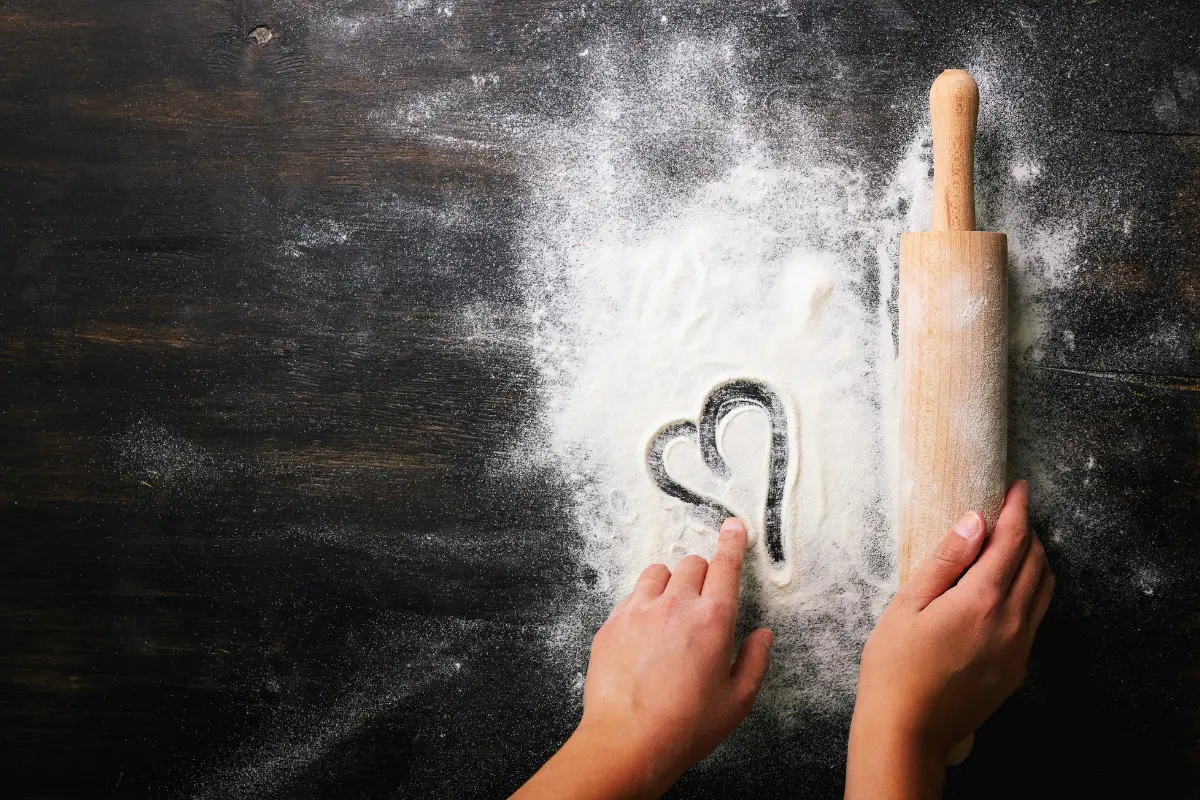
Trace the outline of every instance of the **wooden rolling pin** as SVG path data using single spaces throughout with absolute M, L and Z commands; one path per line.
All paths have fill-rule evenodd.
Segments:
M 990 528 L 996 522 L 1006 491 L 1007 387 L 1007 242 L 1003 233 L 975 231 L 973 176 L 975 140 L 979 97 L 975 80 L 963 70 L 946 70 L 934 81 L 930 93 L 934 157 L 932 231 L 902 234 L 899 295 L 900 428 L 901 446 L 898 557 L 900 583 L 904 582 L 946 532 L 966 511 L 980 511 Z M 953 748 L 946 763 L 960 764 L 972 750 L 973 734 Z
M 979 98 L 976 82 L 963 70 L 946 70 L 934 81 L 930 93 L 934 159 L 932 231 L 902 234 L 899 283 L 900 463 L 898 561 L 900 582 L 904 583 L 944 533 L 968 510 L 980 511 L 991 529 L 1002 506 L 1006 487 L 1007 383 L 1007 306 L 1006 237 L 1003 233 L 975 231 L 973 161 Z

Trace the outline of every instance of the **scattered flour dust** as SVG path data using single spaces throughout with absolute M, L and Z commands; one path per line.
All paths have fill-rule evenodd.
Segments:
M 786 562 L 771 564 L 762 535 L 770 429 L 766 414 L 753 407 L 727 417 L 716 439 L 732 473 L 722 479 L 706 466 L 694 442 L 682 440 L 669 449 L 663 462 L 674 481 L 747 519 L 753 539 L 743 597 L 756 611 L 752 622 L 774 628 L 777 642 L 766 693 L 782 719 L 819 710 L 841 713 L 852 697 L 861 645 L 894 589 L 896 435 L 895 286 L 900 232 L 928 229 L 931 164 L 928 127 L 917 127 L 894 165 L 880 178 L 830 155 L 837 151 L 796 117 L 785 140 L 763 125 L 741 89 L 726 48 L 686 42 L 634 77 L 593 48 L 596 88 L 587 110 L 538 137 L 529 173 L 532 189 L 522 233 L 523 275 L 543 408 L 542 427 L 520 449 L 523 457 L 539 453 L 560 469 L 574 491 L 575 523 L 605 602 L 616 602 L 649 563 L 675 564 L 686 553 L 712 554 L 716 538 L 715 524 L 657 487 L 646 469 L 647 445 L 664 423 L 697 420 L 707 393 L 730 379 L 753 379 L 770 385 L 786 406 L 789 457 L 782 511 Z M 1027 155 L 1021 153 L 1014 186 L 1037 179 Z M 694 166 L 673 173 L 660 166 L 672 160 Z

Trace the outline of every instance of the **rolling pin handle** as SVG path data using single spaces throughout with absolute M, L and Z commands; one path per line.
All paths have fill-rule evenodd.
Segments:
M 963 70 L 952 69 L 942 72 L 930 88 L 930 103 L 934 157 L 934 180 L 931 230 L 936 231 L 972 231 L 976 229 L 973 184 L 974 155 L 979 99 L 978 87 L 971 75 Z

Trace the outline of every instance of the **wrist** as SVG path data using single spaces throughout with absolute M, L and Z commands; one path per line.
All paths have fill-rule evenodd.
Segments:
M 647 788 L 649 784 L 644 770 L 639 768 L 635 753 L 618 731 L 605 731 L 601 726 L 582 723 L 555 754 L 513 796 L 513 800 L 633 800 L 655 796 Z
M 946 774 L 946 752 L 920 732 L 920 728 L 882 714 L 859 713 L 865 709 L 857 708 L 851 726 L 847 770 L 847 800 L 862 798 L 881 800 L 940 797 Z
M 559 753 L 570 760 L 580 779 L 580 786 L 589 790 L 578 796 L 592 798 L 639 798 L 656 797 L 666 788 L 657 789 L 652 760 L 648 756 L 648 748 L 642 747 L 627 731 L 589 719 L 585 716 Z
M 920 704 L 908 703 L 894 699 L 894 694 L 867 694 L 860 690 L 852 719 L 852 733 L 857 730 L 894 748 L 903 748 L 914 755 L 943 763 L 954 743 L 943 741 L 946 737 L 940 735 Z

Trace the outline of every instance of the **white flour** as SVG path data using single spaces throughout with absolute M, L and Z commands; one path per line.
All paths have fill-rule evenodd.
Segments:
M 756 130 L 727 49 L 687 41 L 666 52 L 643 79 L 628 79 L 598 52 L 592 105 L 570 125 L 541 132 L 530 172 L 533 189 L 523 236 L 525 286 L 544 409 L 543 426 L 521 449 L 522 458 L 537 453 L 555 463 L 570 480 L 585 556 L 609 602 L 625 594 L 641 569 L 657 560 L 672 564 L 687 553 L 712 554 L 716 525 L 655 485 L 645 467 L 647 446 L 661 425 L 678 420 L 696 421 L 706 394 L 729 379 L 751 378 L 772 386 L 786 407 L 790 453 L 783 510 L 785 563 L 771 564 L 762 535 L 769 428 L 765 413 L 750 407 L 728 418 L 717 438 L 733 474 L 723 481 L 704 464 L 694 444 L 683 440 L 667 449 L 666 470 L 676 482 L 746 518 L 755 541 L 744 595 L 758 608 L 757 621 L 776 630 L 777 644 L 769 690 L 778 711 L 843 707 L 853 691 L 858 650 L 894 587 L 895 411 L 894 285 L 900 232 L 929 228 L 929 128 L 915 130 L 904 154 L 883 181 L 827 154 L 835 150 L 794 117 L 786 141 Z M 1016 211 L 1005 214 L 1018 281 L 1031 248 L 1061 272 L 1074 240 L 1036 229 Z M 1037 164 L 1020 151 L 999 192 L 1003 202 L 1038 178 Z M 696 167 L 680 177 L 662 169 L 672 143 Z M 1019 346 L 1035 347 L 1041 332 L 1036 327 L 1017 337 Z

